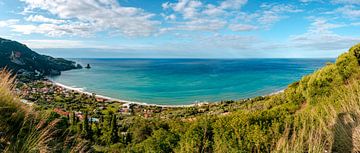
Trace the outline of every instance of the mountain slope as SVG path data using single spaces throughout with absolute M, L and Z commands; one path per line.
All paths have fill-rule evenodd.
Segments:
M 25 45 L 15 41 L 0 38 L 0 68 L 6 67 L 14 72 L 18 72 L 19 76 L 20 75 L 25 72 L 25 74 L 30 75 L 36 75 L 36 74 L 41 76 L 46 75 L 58 75 L 62 71 L 74 69 L 82 67 L 74 62 L 70 61 L 60 58 L 55 58 L 48 56 L 39 54 L 35 52 L 30 49 Z

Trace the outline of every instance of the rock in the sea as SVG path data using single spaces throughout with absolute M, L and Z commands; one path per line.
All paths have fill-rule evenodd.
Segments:
M 90 69 L 91 68 L 90 64 L 86 64 L 88 65 L 84 68 Z

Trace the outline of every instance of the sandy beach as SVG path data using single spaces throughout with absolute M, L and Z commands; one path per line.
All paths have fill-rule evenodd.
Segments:
M 204 104 L 208 102 L 203 102 L 194 104 L 184 105 L 167 105 L 151 104 L 140 102 L 124 100 L 119 99 L 106 96 L 101 95 L 97 95 L 96 93 L 93 93 L 85 91 L 81 88 L 79 88 L 73 87 L 56 82 L 48 78 L 48 80 L 52 82 L 54 85 L 59 86 L 67 90 L 71 90 L 76 92 L 84 94 L 91 95 L 95 94 L 95 96 L 96 98 L 100 98 L 111 101 L 124 103 L 133 104 L 141 105 L 146 106 L 163 107 L 173 108 L 180 107 L 191 107 Z

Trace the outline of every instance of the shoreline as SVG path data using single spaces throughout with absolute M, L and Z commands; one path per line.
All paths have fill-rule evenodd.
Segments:
M 85 91 L 80 88 L 73 87 L 59 83 L 54 81 L 49 78 L 47 78 L 48 80 L 54 84 L 54 85 L 59 86 L 67 90 L 72 90 L 76 92 L 88 95 L 92 95 L 95 94 L 96 99 L 97 98 L 101 98 L 103 99 L 112 101 L 117 102 L 129 104 L 133 104 L 145 106 L 163 107 L 170 108 L 178 108 L 187 107 L 191 107 L 207 103 L 207 102 L 198 103 L 196 104 L 178 105 L 166 105 L 154 104 L 150 104 L 142 102 L 131 101 L 119 99 L 118 98 L 114 98 L 102 95 L 99 95 L 95 93 L 91 93 L 92 92 Z
M 88 95 L 92 95 L 95 94 L 96 99 L 97 98 L 100 98 L 111 101 L 123 103 L 128 104 L 133 104 L 145 106 L 161 107 L 168 108 L 180 108 L 189 107 L 200 106 L 205 104 L 209 104 L 210 102 L 198 102 L 200 103 L 181 105 L 168 105 L 154 104 L 150 104 L 142 102 L 131 101 L 114 98 L 102 95 L 99 95 L 95 93 L 90 93 L 92 92 L 85 91 L 81 88 L 72 87 L 52 80 L 51 78 L 45 78 L 49 81 L 55 85 L 63 88 L 67 90 L 71 90 L 76 92 Z M 276 91 L 269 94 L 263 95 L 263 97 L 275 95 L 281 93 L 282 93 L 286 90 L 285 89 L 281 89 L 281 90 Z M 239 100 L 243 100 L 248 98 L 244 98 L 242 99 L 237 99 Z M 218 103 L 216 102 L 211 102 L 212 103 Z M 251 99 L 253 98 L 249 98 L 247 99 Z

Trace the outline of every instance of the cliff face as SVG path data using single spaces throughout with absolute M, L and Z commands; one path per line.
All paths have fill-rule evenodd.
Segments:
M 75 62 L 66 60 L 61 58 L 55 58 L 48 56 L 39 54 L 33 51 L 25 45 L 15 41 L 0 38 L 0 69 L 5 67 L 13 72 L 15 72 L 19 75 L 25 74 L 30 76 L 59 75 L 63 71 L 74 69 L 81 68 L 81 66 L 76 64 Z

